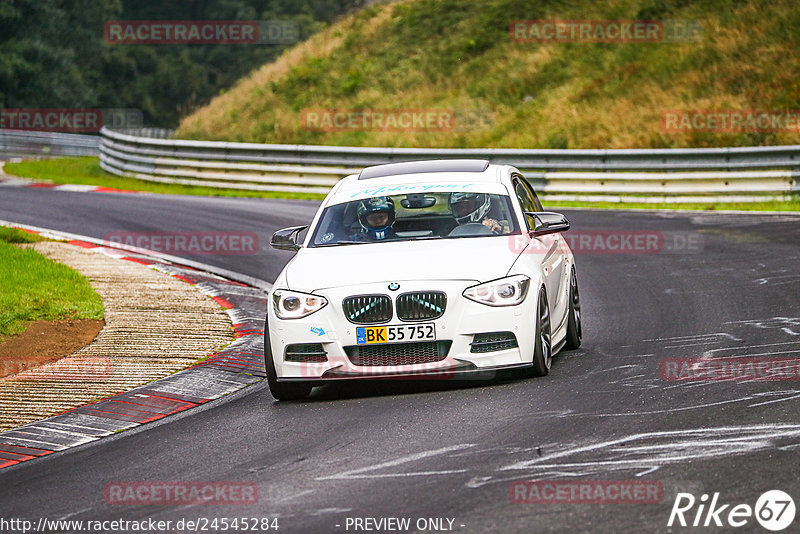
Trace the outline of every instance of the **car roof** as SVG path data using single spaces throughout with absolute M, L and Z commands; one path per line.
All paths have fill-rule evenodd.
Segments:
M 368 167 L 362 170 L 358 176 L 358 180 L 372 179 L 382 177 L 422 173 L 459 172 L 484 173 L 490 164 L 488 160 L 466 159 L 454 159 L 452 160 L 439 160 L 415 161 L 386 164 Z
M 500 170 L 505 166 L 492 164 L 485 160 L 462 160 L 437 160 L 406 162 L 367 167 L 358 174 L 351 175 L 341 180 L 331 192 L 329 203 L 334 204 L 346 200 L 380 195 L 406 193 L 422 188 L 431 192 L 446 192 L 478 188 L 488 193 L 495 192 L 503 192 L 501 181 L 503 174 Z

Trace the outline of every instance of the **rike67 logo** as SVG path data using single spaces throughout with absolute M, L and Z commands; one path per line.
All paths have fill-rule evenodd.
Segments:
M 765 529 L 776 532 L 786 529 L 794 520 L 796 512 L 795 504 L 791 496 L 780 490 L 771 490 L 762 494 L 757 500 L 754 507 L 743 503 L 734 505 L 720 502 L 720 492 L 713 493 L 709 501 L 709 494 L 704 494 L 698 499 L 690 493 L 678 493 L 672 508 L 667 525 L 671 526 L 694 527 L 725 526 L 737 528 L 752 524 L 753 517 Z

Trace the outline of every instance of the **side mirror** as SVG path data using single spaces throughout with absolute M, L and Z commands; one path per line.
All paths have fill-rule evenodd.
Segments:
M 539 236 L 566 231 L 570 229 L 570 224 L 566 217 L 562 214 L 553 212 L 525 212 L 525 215 L 533 218 L 535 222 L 535 226 L 530 232 L 532 236 Z
M 303 226 L 299 226 L 282 229 L 273 234 L 270 244 L 271 247 L 279 250 L 298 251 L 301 247 L 298 241 L 299 233 L 309 227 L 307 225 Z

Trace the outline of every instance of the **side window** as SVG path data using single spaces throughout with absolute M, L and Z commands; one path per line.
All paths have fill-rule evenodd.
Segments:
M 526 187 L 530 194 L 537 209 L 533 211 L 544 211 L 543 207 L 534 189 L 526 179 L 522 178 L 521 181 Z
M 524 212 L 538 212 L 543 211 L 541 204 L 532 189 L 522 177 L 518 175 L 516 175 L 513 182 L 516 195 Z M 535 224 L 531 216 L 525 216 L 528 225 L 528 229 L 532 229 Z

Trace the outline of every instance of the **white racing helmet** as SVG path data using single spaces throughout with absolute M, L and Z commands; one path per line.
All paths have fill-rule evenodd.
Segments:
M 484 193 L 462 192 L 454 192 L 450 194 L 449 203 L 449 207 L 458 224 L 463 224 L 471 222 L 476 223 L 481 222 L 488 212 L 490 208 L 490 200 L 489 195 Z

